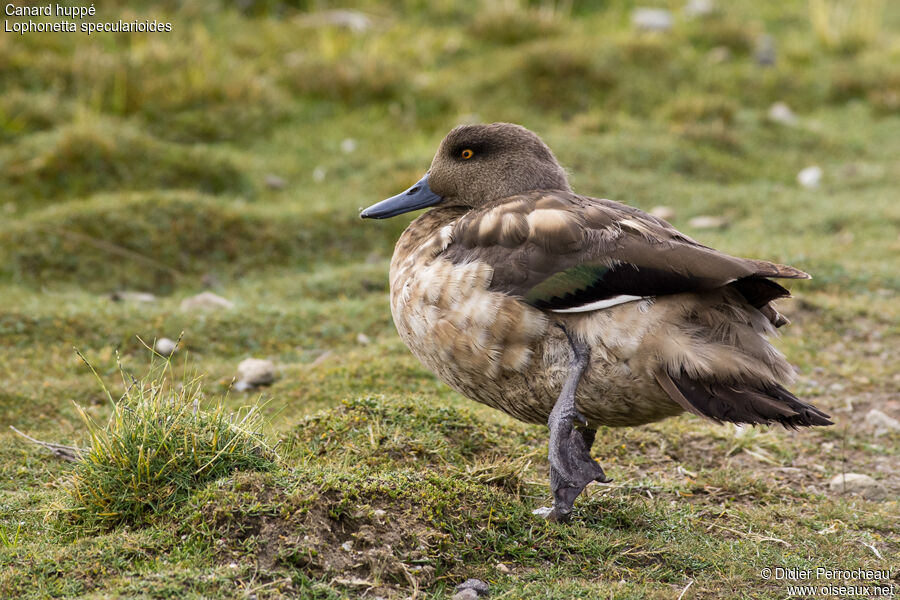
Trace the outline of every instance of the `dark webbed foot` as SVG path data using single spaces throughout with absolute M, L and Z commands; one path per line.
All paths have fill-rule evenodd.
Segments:
M 545 514 L 547 519 L 564 522 L 570 519 L 574 500 L 591 481 L 609 482 L 602 468 L 589 454 L 597 431 L 587 428 L 587 420 L 575 409 L 575 392 L 579 381 L 589 362 L 590 356 L 590 348 L 582 342 L 575 340 L 566 332 L 574 355 L 566 381 L 548 420 L 550 430 L 549 459 L 551 467 L 550 480 L 554 499 L 553 508 Z M 582 428 L 574 426 L 576 420 L 583 424 Z

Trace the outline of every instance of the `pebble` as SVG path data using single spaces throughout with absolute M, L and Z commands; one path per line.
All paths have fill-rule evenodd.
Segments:
M 800 185 L 806 188 L 813 188 L 818 187 L 821 182 L 823 172 L 820 167 L 814 165 L 805 168 L 800 171 L 797 176 L 797 180 Z
M 459 591 L 453 595 L 451 600 L 477 600 L 478 594 L 475 590 L 471 589 L 464 589 Z
M 349 552 L 352 551 L 352 542 L 348 540 L 341 544 L 341 548 L 345 551 Z
M 345 9 L 335 9 L 311 13 L 296 21 L 302 26 L 311 27 L 321 27 L 328 26 L 345 28 L 354 33 L 361 33 L 373 28 L 373 22 L 371 18 L 364 13 L 358 11 Z
M 668 10 L 651 8 L 636 8 L 632 14 L 632 24 L 638 29 L 648 31 L 667 31 L 671 29 L 673 25 L 673 20 L 672 15 Z
M 891 432 L 900 431 L 900 421 L 892 417 L 877 409 L 872 409 L 866 414 L 865 421 L 872 429 L 873 435 L 877 437 L 887 434 Z
M 496 567 L 495 567 L 499 573 L 504 574 L 509 574 L 511 571 L 509 567 L 508 567 L 503 563 L 497 563 Z
M 371 338 L 364 333 L 359 333 L 356 338 L 357 343 L 361 345 L 369 345 L 371 342 Z
M 718 46 L 711 49 L 707 55 L 707 61 L 711 64 L 719 64 L 727 62 L 731 59 L 732 55 L 731 50 L 726 46 Z
M 157 298 L 154 294 L 145 292 L 125 291 L 117 291 L 110 294 L 110 299 L 114 301 L 150 302 L 154 302 Z
M 181 303 L 181 311 L 207 310 L 230 309 L 235 305 L 230 301 L 214 293 L 207 291 L 184 299 Z
M 357 148 L 357 143 L 355 139 L 351 138 L 345 138 L 341 143 L 340 148 L 343 153 L 348 154 L 353 153 Z
M 275 379 L 275 367 L 271 360 L 252 358 L 248 358 L 239 363 L 237 377 L 238 381 L 235 383 L 234 388 L 239 391 L 245 391 L 257 387 L 271 384 Z
M 476 597 L 486 597 L 490 594 L 488 584 L 483 581 L 478 579 L 471 578 L 456 586 L 457 593 L 467 590 L 475 591 Z
M 727 225 L 727 222 L 725 218 L 717 216 L 702 215 L 693 218 L 688 221 L 689 226 L 696 229 L 714 229 L 721 228 Z
M 862 496 L 867 499 L 874 500 L 884 499 L 887 495 L 887 489 L 880 483 L 868 475 L 856 473 L 837 474 L 829 483 L 829 487 L 831 491 L 839 493 L 844 493 Z
M 655 217 L 668 221 L 672 220 L 675 216 L 675 211 L 671 207 L 659 205 L 652 208 L 649 212 L 649 214 Z
M 797 117 L 788 105 L 783 102 L 777 102 L 772 104 L 768 112 L 768 119 L 773 122 L 791 126 L 797 124 Z
M 269 189 L 278 190 L 285 188 L 288 182 L 283 178 L 277 175 L 273 174 L 268 174 L 265 178 L 265 184 Z
M 770 66 L 775 64 L 777 57 L 776 45 L 774 39 L 771 35 L 765 34 L 757 39 L 754 55 L 757 63 L 762 66 Z
M 688 0 L 684 7 L 683 11 L 685 16 L 691 18 L 707 16 L 711 14 L 715 11 L 715 6 L 712 0 Z
M 532 514 L 546 519 L 552 512 L 552 507 L 540 507 L 533 510 Z
M 164 337 L 157 340 L 154 347 L 155 351 L 159 354 L 167 357 L 172 355 L 175 351 L 177 346 L 176 342 L 169 338 Z
M 317 166 L 313 171 L 312 177 L 315 182 L 320 183 L 324 181 L 326 177 L 327 173 L 326 169 L 321 166 Z

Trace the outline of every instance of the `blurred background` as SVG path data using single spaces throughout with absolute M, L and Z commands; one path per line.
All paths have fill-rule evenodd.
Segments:
M 815 279 L 793 285 L 796 298 L 780 307 L 794 322 L 777 344 L 800 369 L 796 393 L 838 416 L 845 454 L 824 459 L 826 472 L 854 465 L 896 487 L 897 444 L 874 440 L 869 410 L 900 415 L 900 197 L 900 3 L 887 0 L 548 0 L 352 2 L 166 0 L 152 3 L 112 1 L 97 3 L 95 21 L 155 20 L 172 23 L 172 33 L 5 33 L 0 37 L 0 483 L 19 506 L 38 505 L 62 469 L 6 432 L 10 424 L 55 441 L 78 441 L 82 435 L 73 400 L 99 419 L 109 413 L 104 395 L 71 347 L 79 347 L 107 381 L 114 381 L 116 351 L 128 368 L 143 370 L 149 357 L 141 342 L 184 336 L 180 349 L 206 377 L 208 394 L 223 396 L 246 357 L 269 361 L 266 412 L 276 433 L 290 431 L 304 415 L 371 392 L 423 398 L 433 404 L 472 406 L 442 386 L 410 356 L 393 331 L 387 299 L 387 269 L 394 242 L 412 217 L 362 223 L 357 210 L 405 189 L 424 173 L 441 138 L 455 125 L 467 122 L 515 121 L 539 133 L 555 152 L 577 192 L 622 201 L 659 215 L 702 242 L 730 253 L 796 265 Z M 728 456 L 745 446 L 772 464 L 736 452 L 755 467 L 796 466 L 780 432 L 744 443 L 709 432 Z M 678 419 L 641 434 L 611 433 L 605 453 L 681 432 Z M 711 468 L 716 452 L 703 449 L 681 455 L 691 469 Z M 810 457 L 839 439 L 827 432 L 806 438 Z M 229 405 L 244 404 L 251 395 L 231 392 Z M 491 411 L 484 419 L 509 423 Z

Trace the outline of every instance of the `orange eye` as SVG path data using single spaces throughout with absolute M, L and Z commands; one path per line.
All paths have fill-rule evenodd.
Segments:
M 465 160 L 467 160 L 473 157 L 474 153 L 471 149 L 464 149 L 460 154 L 461 158 Z

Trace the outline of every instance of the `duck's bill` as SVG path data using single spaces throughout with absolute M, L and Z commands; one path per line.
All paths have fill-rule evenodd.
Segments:
M 402 193 L 377 203 L 363 210 L 359 215 L 363 218 L 381 219 L 388 218 L 416 210 L 433 206 L 441 202 L 443 198 L 432 191 L 428 184 L 428 173 L 422 179 Z

